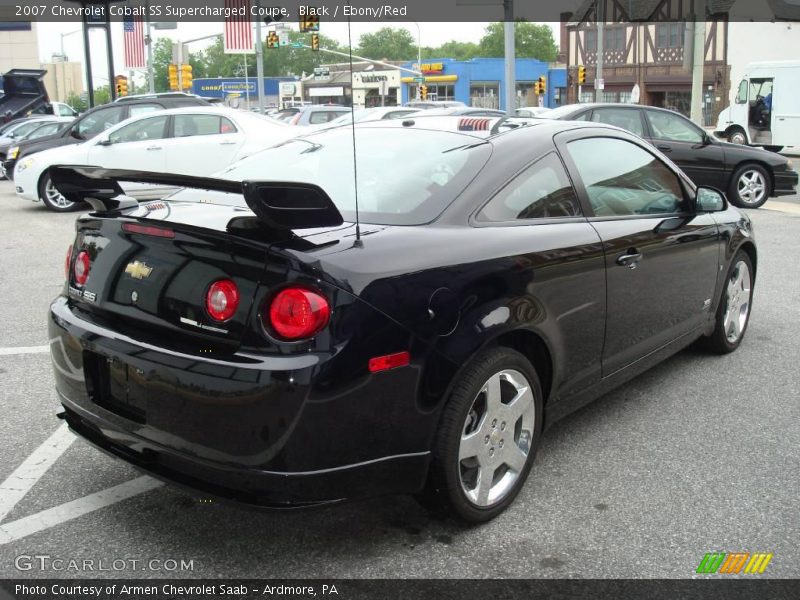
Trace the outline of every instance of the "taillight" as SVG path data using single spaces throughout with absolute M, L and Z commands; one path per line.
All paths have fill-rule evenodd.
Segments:
M 90 269 L 90 257 L 86 251 L 81 251 L 76 258 L 73 269 L 73 273 L 76 283 L 81 286 L 85 284 L 88 278 Z
M 73 246 L 69 245 L 67 254 L 66 255 L 65 263 L 64 267 L 65 271 L 65 278 L 69 278 L 71 260 L 72 256 Z
M 122 230 L 128 233 L 135 233 L 157 237 L 174 238 L 175 234 L 173 230 L 160 227 L 148 226 L 132 223 L 124 223 L 122 226 Z
M 305 288 L 288 288 L 279 292 L 272 301 L 269 307 L 269 322 L 265 324 L 281 338 L 287 340 L 298 340 L 312 337 L 326 326 L 330 317 L 330 307 L 327 300 L 320 294 Z
M 240 298 L 238 288 L 233 280 L 219 280 L 212 284 L 207 292 L 206 301 L 206 309 L 209 315 L 215 320 L 221 322 L 229 320 L 234 314 L 238 307 Z

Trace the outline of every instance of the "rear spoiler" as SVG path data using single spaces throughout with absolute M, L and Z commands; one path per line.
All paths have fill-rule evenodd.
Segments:
M 325 191 L 317 185 L 306 183 L 249 180 L 241 181 L 163 173 L 158 173 L 87 166 L 60 165 L 50 167 L 50 177 L 57 190 L 72 202 L 88 202 L 96 212 L 108 212 L 136 206 L 138 201 L 126 195 L 118 182 L 123 181 L 240 194 L 264 227 L 274 231 L 286 231 L 294 229 L 338 226 L 344 222 L 342 215 Z

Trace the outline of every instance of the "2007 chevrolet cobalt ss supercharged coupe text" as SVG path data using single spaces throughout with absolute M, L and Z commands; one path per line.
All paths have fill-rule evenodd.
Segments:
M 721 354 L 736 349 L 746 331 L 757 264 L 751 221 L 712 189 L 698 188 L 648 143 L 621 130 L 604 125 L 546 122 L 484 139 L 458 133 L 426 130 L 409 121 L 394 127 L 380 124 L 355 127 L 358 176 L 354 177 L 352 130 L 343 127 L 287 142 L 242 160 L 214 179 L 79 167 L 52 167 L 52 180 L 73 201 L 89 201 L 96 211 L 78 219 L 76 238 L 67 255 L 67 285 L 51 307 L 49 328 L 57 388 L 69 427 L 98 447 L 159 477 L 205 494 L 266 507 L 304 506 L 385 493 L 415 493 L 471 522 L 492 519 L 512 502 L 527 477 L 544 427 L 698 339 Z M 157 182 L 184 188 L 168 199 L 139 205 L 123 195 L 118 181 Z M 361 228 L 356 228 L 355 178 Z

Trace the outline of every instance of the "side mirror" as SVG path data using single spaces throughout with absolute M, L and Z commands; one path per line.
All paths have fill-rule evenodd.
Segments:
M 80 134 L 77 128 L 73 128 L 70 132 L 70 136 L 75 139 L 82 141 L 85 141 L 84 137 Z
M 698 212 L 721 212 L 727 209 L 727 202 L 722 192 L 710 187 L 698 187 L 696 197 L 696 208 Z
M 104 138 L 106 139 L 99 140 L 97 143 L 98 146 L 109 146 L 113 144 L 113 142 L 108 138 Z

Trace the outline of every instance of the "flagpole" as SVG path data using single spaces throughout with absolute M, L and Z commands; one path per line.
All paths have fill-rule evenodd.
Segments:
M 257 87 L 258 109 L 259 114 L 264 114 L 263 82 L 264 73 L 263 62 L 263 56 L 261 22 L 260 18 L 256 20 L 256 39 L 255 43 L 257 67 Z M 260 0 L 255 0 L 257 9 L 257 14 L 260 14 Z
M 151 95 L 155 92 L 154 85 L 153 54 L 152 45 L 151 28 L 149 14 L 149 0 L 145 0 L 146 26 L 146 35 L 145 40 L 147 47 L 147 68 L 148 90 Z

